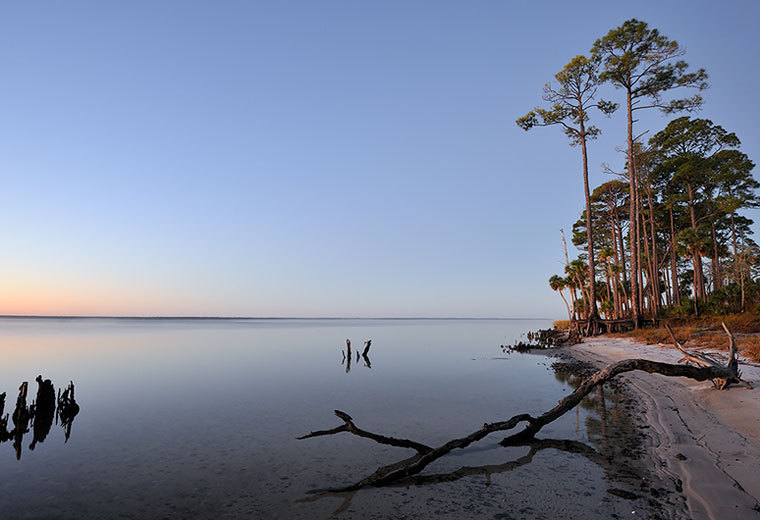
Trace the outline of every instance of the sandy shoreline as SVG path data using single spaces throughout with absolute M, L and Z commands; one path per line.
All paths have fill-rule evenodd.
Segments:
M 672 378 L 637 372 L 623 376 L 631 390 L 639 397 L 647 427 L 650 470 L 662 479 L 675 482 L 677 487 L 682 487 L 689 519 L 760 518 L 760 410 L 760 367 L 740 365 L 744 378 L 752 383 L 753 390 L 736 385 L 727 391 L 714 391 L 710 382 L 701 383 L 684 378 Z M 677 351 L 655 345 L 646 345 L 624 338 L 600 337 L 585 339 L 583 343 L 561 349 L 576 358 L 598 367 L 626 358 L 640 358 L 676 363 L 681 357 Z

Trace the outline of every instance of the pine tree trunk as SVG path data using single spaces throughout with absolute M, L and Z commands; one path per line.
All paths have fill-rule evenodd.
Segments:
M 711 224 L 711 229 L 713 244 L 713 259 L 712 263 L 713 275 L 713 282 L 714 286 L 713 290 L 719 290 L 722 286 L 722 277 L 720 268 L 720 264 L 718 250 L 717 236 L 715 228 L 714 220 Z
M 663 274 L 665 285 L 664 291 L 666 298 L 666 304 L 668 308 L 673 308 L 672 293 L 672 288 L 670 276 L 668 269 L 664 269 Z
M 693 266 L 694 274 L 693 278 L 694 292 L 694 299 L 695 315 L 699 316 L 698 303 L 697 303 L 701 298 L 699 291 L 699 279 L 698 272 L 702 270 L 697 260 L 698 256 L 694 247 L 691 247 L 690 250 L 692 257 Z
M 615 266 L 619 267 L 620 265 L 619 253 L 617 247 L 617 236 L 614 208 L 611 203 L 609 206 L 610 212 L 609 211 L 610 225 L 614 255 Z M 613 282 L 614 306 L 614 319 L 617 319 L 621 318 L 620 298 L 618 290 L 619 282 L 619 272 L 616 270 L 613 274 L 612 280 Z
M 620 264 L 621 268 L 620 272 L 622 275 L 622 282 L 621 286 L 623 289 L 623 294 L 624 298 L 622 304 L 622 312 L 627 314 L 630 309 L 630 303 L 628 293 L 624 286 L 628 282 L 627 275 L 625 255 L 625 245 L 623 236 L 622 225 L 617 217 L 616 219 L 617 231 L 620 249 Z
M 649 304 L 648 306 L 649 310 L 653 310 L 653 306 L 652 299 L 653 297 L 651 280 L 652 276 L 652 268 L 650 246 L 647 228 L 647 223 L 642 215 L 641 219 L 642 221 L 643 238 L 645 259 L 641 261 L 644 265 L 641 270 L 646 272 L 647 284 L 642 284 L 642 290 L 645 294 L 647 289 L 649 290 L 648 300 Z
M 627 95 L 627 152 L 630 199 L 630 206 L 629 210 L 630 222 L 629 230 L 631 261 L 631 306 L 635 327 L 638 328 L 639 321 L 641 313 L 641 302 L 639 294 L 638 271 L 639 271 L 638 258 L 637 213 L 636 195 L 637 191 L 636 180 L 633 156 L 633 131 L 632 98 L 631 88 L 628 88 Z
M 637 272 L 638 278 L 638 300 L 639 316 L 643 318 L 645 307 L 645 290 L 646 286 L 644 278 L 645 274 L 642 257 L 642 223 L 641 200 L 641 196 L 639 192 L 638 178 L 637 180 L 636 205 L 636 212 L 635 216 L 636 220 L 637 252 L 637 256 L 638 268 Z M 635 163 L 634 165 L 634 173 L 635 171 Z
M 620 258 L 620 262 L 621 270 L 624 282 L 627 282 L 627 275 L 625 253 L 625 248 L 624 237 L 622 229 L 622 225 L 618 217 L 616 217 L 615 222 L 617 229 L 617 234 L 619 242 Z
M 706 295 L 704 281 L 704 274 L 702 268 L 701 254 L 697 251 L 696 247 L 692 246 L 691 250 L 694 268 L 695 299 L 701 299 L 704 303 L 706 300 Z M 695 211 L 694 206 L 693 189 L 691 184 L 687 184 L 687 191 L 689 198 L 689 204 L 691 225 L 695 236 L 697 227 Z
M 583 117 L 580 117 L 580 133 L 583 161 L 583 167 L 584 189 L 586 209 L 586 224 L 587 244 L 589 297 L 590 301 L 588 306 L 589 310 L 588 319 L 594 321 L 598 316 L 596 298 L 595 273 L 595 262 L 593 246 L 593 238 L 591 208 L 590 194 L 588 174 L 588 164 L 586 135 Z M 589 333 L 596 334 L 595 325 Z
M 745 312 L 745 289 L 744 270 L 744 266 L 739 264 L 738 253 L 736 230 L 734 216 L 734 211 L 730 215 L 731 228 L 732 232 L 733 253 L 734 259 L 734 270 L 740 269 L 741 304 L 741 313 Z
M 673 211 L 671 206 L 669 209 L 670 219 L 671 241 L 671 249 L 670 253 L 671 259 L 671 286 L 673 290 L 673 300 L 676 306 L 680 306 L 681 302 L 680 295 L 680 290 L 678 280 L 676 255 L 675 246 L 675 235 Z
M 651 236 L 651 254 L 652 276 L 650 283 L 652 288 L 653 302 L 653 318 L 659 313 L 660 299 L 659 274 L 659 266 L 657 256 L 657 250 L 655 222 L 655 218 L 652 200 L 653 199 L 652 195 L 651 184 L 647 184 L 647 196 L 648 200 Z

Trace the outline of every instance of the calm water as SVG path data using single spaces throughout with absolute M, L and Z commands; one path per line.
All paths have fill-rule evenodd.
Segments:
M 196 321 L 0 319 L 0 392 L 7 392 L 6 413 L 12 413 L 20 382 L 29 381 L 30 402 L 37 392 L 36 375 L 51 379 L 57 389 L 73 380 L 80 409 L 66 443 L 62 426 L 54 424 L 46 439 L 30 451 L 32 432 L 24 437 L 19 461 L 10 440 L 0 445 L 0 518 L 329 518 L 427 518 L 431 517 L 538 518 L 608 518 L 613 512 L 632 518 L 632 503 L 606 492 L 617 484 L 592 458 L 563 449 L 500 448 L 498 434 L 427 468 L 426 474 L 446 474 L 463 466 L 474 468 L 438 483 L 401 488 L 363 490 L 349 495 L 318 495 L 312 491 L 350 484 L 386 464 L 414 454 L 347 434 L 297 441 L 299 435 L 340 425 L 332 410 L 344 410 L 364 429 L 435 445 L 470 432 L 485 422 L 503 419 L 520 412 L 541 413 L 572 389 L 550 371 L 551 359 L 537 355 L 504 354 L 498 346 L 514 341 L 523 331 L 551 325 L 543 321 L 493 320 L 281 320 Z M 542 430 L 541 437 L 582 442 L 600 448 L 594 412 L 580 409 Z M 354 359 L 348 368 L 341 353 L 350 337 L 355 351 L 365 339 L 373 338 L 368 362 Z

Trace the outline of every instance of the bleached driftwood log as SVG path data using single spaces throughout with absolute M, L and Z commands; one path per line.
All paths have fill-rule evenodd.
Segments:
M 731 383 L 742 383 L 750 389 L 751 385 L 740 377 L 742 373 L 738 370 L 737 349 L 734 335 L 729 329 L 723 321 L 721 324 L 729 339 L 729 357 L 725 367 L 729 369 L 729 374 L 727 377 L 711 379 L 715 387 L 722 390 L 727 388 Z M 670 325 L 664 324 L 677 349 L 683 354 L 683 358 L 678 362 L 692 363 L 696 366 L 705 367 L 724 367 L 720 360 L 713 356 L 697 351 L 686 351 L 682 345 L 676 338 L 674 333 Z
M 418 453 L 410 457 L 379 468 L 372 474 L 346 487 L 332 490 L 339 492 L 352 491 L 368 486 L 386 486 L 417 475 L 433 462 L 457 449 L 462 449 L 482 439 L 492 433 L 511 430 L 521 424 L 525 424 L 522 430 L 503 439 L 500 444 L 507 446 L 524 444 L 533 440 L 535 435 L 546 425 L 554 421 L 576 406 L 595 388 L 621 374 L 637 370 L 672 377 L 685 377 L 699 381 L 716 380 L 726 382 L 719 387 L 726 388 L 733 382 L 745 382 L 740 379 L 735 354 L 736 346 L 733 336 L 724 325 L 731 341 L 731 351 L 729 362 L 725 365 L 705 361 L 697 366 L 665 363 L 642 359 L 627 359 L 612 364 L 598 371 L 583 381 L 571 394 L 560 400 L 555 407 L 536 417 L 523 413 L 514 416 L 505 421 L 487 423 L 478 429 L 465 436 L 451 440 L 437 447 L 431 447 L 419 442 L 408 439 L 398 439 L 366 431 L 356 426 L 352 417 L 339 410 L 335 410 L 335 415 L 344 421 L 343 425 L 327 430 L 314 431 L 297 439 L 304 439 L 347 432 L 382 444 L 413 449 Z

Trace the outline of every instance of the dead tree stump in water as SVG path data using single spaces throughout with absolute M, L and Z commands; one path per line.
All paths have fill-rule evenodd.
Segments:
M 47 436 L 52 425 L 55 416 L 56 402 L 56 396 L 54 387 L 50 379 L 43 380 L 41 376 L 37 376 L 38 389 L 32 413 L 33 421 L 33 440 L 28 449 L 33 450 L 38 442 L 43 442 Z
M 59 419 L 62 427 L 64 428 L 65 434 L 65 442 L 67 442 L 70 437 L 72 424 L 74 419 L 79 412 L 80 408 L 75 399 L 74 394 L 74 385 L 71 381 L 69 385 L 64 391 L 62 395 L 59 395 L 58 400 L 57 419 Z

